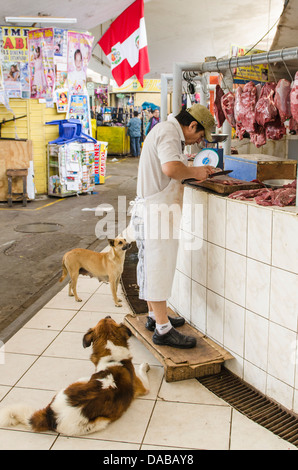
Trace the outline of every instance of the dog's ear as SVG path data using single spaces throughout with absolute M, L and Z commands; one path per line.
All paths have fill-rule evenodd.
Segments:
M 93 332 L 94 332 L 93 328 L 90 328 L 84 336 L 83 339 L 83 347 L 85 348 L 90 346 L 93 341 Z
M 125 325 L 122 323 L 120 324 L 123 334 L 126 338 L 127 339 L 132 336 L 131 330 Z
M 114 241 L 116 240 L 112 239 L 108 239 L 108 241 L 110 245 L 110 246 L 114 247 Z

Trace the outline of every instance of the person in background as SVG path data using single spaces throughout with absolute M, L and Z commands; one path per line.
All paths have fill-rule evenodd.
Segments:
M 141 119 L 139 119 L 138 115 L 139 115 L 138 111 L 134 111 L 134 116 L 128 123 L 127 128 L 128 126 L 128 131 L 130 138 L 132 155 L 135 157 L 139 157 L 140 156 L 141 134 Z
M 160 122 L 159 111 L 160 110 L 156 109 L 152 112 L 152 117 L 150 118 L 146 128 L 145 135 L 147 136 L 148 134 L 155 125 Z

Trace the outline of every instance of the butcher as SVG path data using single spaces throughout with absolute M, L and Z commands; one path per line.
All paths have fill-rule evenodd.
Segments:
M 207 108 L 199 104 L 195 104 L 191 107 L 182 111 L 175 117 L 169 116 L 168 120 L 157 124 L 146 137 L 140 157 L 137 186 L 137 196 L 133 207 L 131 220 L 138 249 L 137 279 L 139 288 L 139 298 L 147 301 L 149 313 L 146 324 L 147 329 L 154 332 L 152 339 L 155 344 L 170 346 L 176 348 L 193 348 L 196 344 L 196 338 L 182 334 L 176 328 L 183 325 L 185 321 L 182 317 L 172 318 L 167 316 L 167 301 L 171 295 L 172 287 L 176 264 L 183 194 L 183 187 L 181 180 L 189 178 L 204 180 L 216 170 L 210 166 L 193 167 L 187 166 L 187 157 L 183 154 L 185 145 L 198 144 L 205 138 L 208 142 L 212 141 L 211 133 L 215 124 L 214 118 Z

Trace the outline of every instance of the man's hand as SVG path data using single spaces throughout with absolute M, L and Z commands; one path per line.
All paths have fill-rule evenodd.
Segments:
M 162 170 L 164 174 L 171 178 L 181 181 L 185 179 L 194 178 L 200 181 L 207 179 L 209 175 L 219 170 L 217 168 L 208 165 L 197 167 L 191 167 L 187 166 L 180 162 L 172 161 L 174 162 L 169 162 L 162 165 Z

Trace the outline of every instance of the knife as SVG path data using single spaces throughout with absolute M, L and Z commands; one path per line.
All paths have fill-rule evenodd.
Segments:
M 225 175 L 230 173 L 234 170 L 224 170 L 220 171 L 210 174 L 207 180 L 200 181 L 195 178 L 191 178 L 185 179 L 181 181 L 182 184 L 194 182 L 199 182 L 208 181 L 208 179 L 216 176 Z
M 208 176 L 208 178 L 212 178 L 216 176 L 226 175 L 232 172 L 234 170 L 221 170 L 223 171 L 215 172 L 213 173 Z

